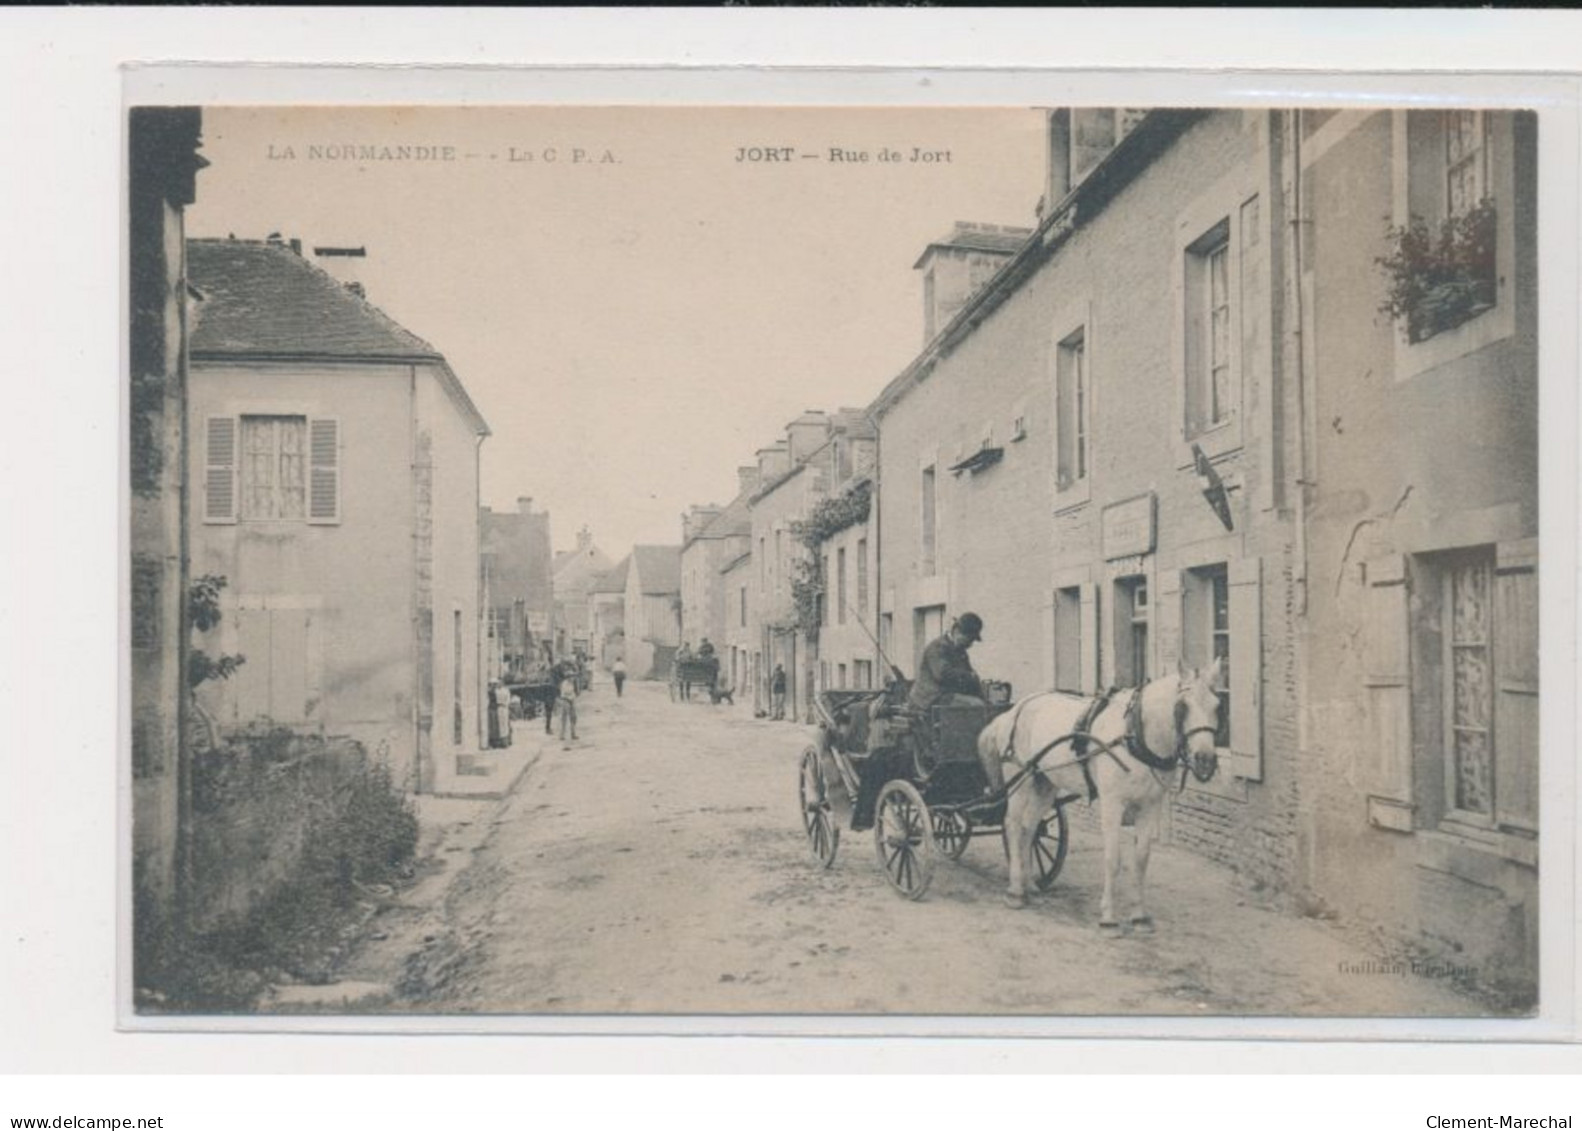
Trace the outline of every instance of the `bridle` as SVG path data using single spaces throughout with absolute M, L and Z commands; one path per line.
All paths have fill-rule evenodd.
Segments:
M 1177 792 L 1184 790 L 1188 774 L 1205 783 L 1213 777 L 1212 771 L 1206 776 L 1198 770 L 1188 750 L 1189 739 L 1200 733 L 1217 734 L 1217 725 L 1202 724 L 1182 729 L 1189 706 L 1185 683 L 1178 683 L 1175 699 L 1174 723 L 1176 730 L 1175 748 L 1169 757 L 1162 757 L 1151 750 L 1144 739 L 1141 712 L 1142 689 L 1135 692 L 1127 710 L 1125 740 L 1128 750 L 1134 758 L 1156 773 L 1169 773 L 1179 768 L 1182 773 L 1176 787 Z

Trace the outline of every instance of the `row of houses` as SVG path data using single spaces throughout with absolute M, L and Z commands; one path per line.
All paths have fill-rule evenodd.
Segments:
M 731 674 L 762 708 L 776 666 L 786 672 L 790 713 L 803 719 L 816 688 L 876 686 L 890 661 L 911 672 L 924 645 L 968 608 L 988 625 L 974 663 L 1019 689 L 1088 692 L 1222 660 L 1221 775 L 1175 798 L 1169 837 L 1268 886 L 1469 966 L 1520 996 L 1537 978 L 1537 564 L 1536 121 L 1529 113 L 1458 110 L 1143 110 L 1082 108 L 1048 114 L 1046 191 L 1030 229 L 962 224 L 922 252 L 925 347 L 864 409 L 804 413 L 742 470 L 731 506 L 690 517 L 682 554 L 684 635 L 722 641 Z

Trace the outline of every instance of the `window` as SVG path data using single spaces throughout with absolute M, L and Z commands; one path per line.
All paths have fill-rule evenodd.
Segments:
M 315 523 L 339 522 L 339 429 L 337 419 L 287 415 L 246 415 L 239 417 L 209 417 L 205 425 L 204 521 L 210 522 L 306 520 Z
M 1369 818 L 1375 826 L 1404 832 L 1436 827 L 1517 859 L 1532 860 L 1530 839 L 1538 823 L 1538 589 L 1536 539 L 1454 549 L 1411 557 L 1389 556 L 1366 563 L 1367 627 L 1364 677 L 1371 717 L 1383 721 L 1370 733 Z
M 1088 473 L 1088 408 L 1089 392 L 1085 333 L 1080 330 L 1060 342 L 1058 349 L 1056 383 L 1057 407 L 1057 488 L 1064 490 L 1086 480 Z
M 1486 820 L 1493 817 L 1493 669 L 1491 619 L 1493 554 L 1476 550 L 1447 562 L 1443 571 L 1443 612 L 1445 692 L 1445 733 L 1447 800 L 1450 810 L 1472 814 Z
M 242 452 L 241 477 L 242 519 L 303 519 L 306 508 L 305 453 L 306 419 L 302 417 L 247 416 L 241 419 Z
M 1204 671 L 1218 659 L 1221 666 L 1220 679 L 1215 689 L 1220 701 L 1220 707 L 1216 745 L 1224 750 L 1232 746 L 1232 704 L 1231 683 L 1232 639 L 1230 579 L 1226 565 L 1217 564 L 1188 571 L 1184 587 L 1183 640 L 1187 664 Z
M 865 620 L 869 610 L 869 585 L 867 543 L 867 539 L 859 539 L 857 543 L 857 589 L 858 615 Z
M 739 624 L 744 628 L 747 624 L 747 590 L 745 586 L 739 588 L 740 614 Z
M 1140 687 L 1150 680 L 1149 619 L 1147 579 L 1143 576 L 1119 579 L 1115 584 L 1115 653 L 1116 661 L 1115 680 L 1125 686 Z
M 936 568 L 937 510 L 936 487 L 936 469 L 932 465 L 922 471 L 921 506 L 921 572 L 923 576 L 933 576 Z
M 1482 111 L 1443 111 L 1443 123 L 1445 154 L 1445 210 L 1448 217 L 1463 216 L 1479 205 L 1487 196 L 1486 151 L 1484 117 Z
M 837 600 L 837 623 L 844 625 L 847 619 L 847 593 L 846 550 L 843 546 L 837 550 L 837 584 L 836 588 Z
M 842 689 L 847 689 L 847 665 L 843 663 L 837 664 L 837 688 Z
M 914 612 L 914 674 L 921 666 L 922 655 L 928 644 L 943 635 L 945 628 L 945 606 L 937 605 L 917 608 Z
M 1223 220 L 1187 249 L 1185 300 L 1187 427 L 1191 436 L 1229 422 L 1235 410 L 1234 373 L 1234 339 L 1229 219 Z
M 1461 356 L 1515 332 L 1507 281 L 1516 278 L 1515 229 L 1516 163 L 1530 139 L 1527 115 L 1463 110 L 1407 112 L 1396 116 L 1395 226 L 1415 228 L 1418 238 L 1415 247 L 1398 240 L 1391 249 L 1388 301 L 1399 306 L 1399 379 Z
M 782 595 L 783 590 L 782 581 L 782 574 L 784 565 L 783 550 L 783 531 L 778 529 L 775 532 L 774 575 L 774 585 L 775 597 L 777 602 Z
M 871 661 L 857 660 L 852 664 L 853 688 L 866 690 L 873 688 L 873 670 Z
M 827 626 L 831 623 L 829 606 L 831 597 L 832 579 L 830 571 L 830 558 L 826 553 L 820 560 L 821 585 L 819 591 L 819 616 L 818 620 L 820 625 Z
M 1081 598 L 1079 586 L 1057 589 L 1054 599 L 1054 688 L 1059 691 L 1079 693 L 1083 690 L 1081 667 L 1082 642 L 1081 637 Z

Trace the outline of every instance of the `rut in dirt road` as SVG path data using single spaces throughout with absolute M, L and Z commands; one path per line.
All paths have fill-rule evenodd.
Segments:
M 878 870 L 871 837 L 846 832 L 833 869 L 819 870 L 806 847 L 797 800 L 797 766 L 812 733 L 806 727 L 753 719 L 747 707 L 671 702 L 662 684 L 630 683 L 622 700 L 604 683 L 581 700 L 581 741 L 564 745 L 531 732 L 517 739 L 545 743 L 542 755 L 500 812 L 491 835 L 446 896 L 447 934 L 410 962 L 403 1005 L 422 1012 L 712 1014 L 777 1013 L 1100 1015 L 1104 1014 L 1468 1014 L 1476 1008 L 1434 981 L 1348 977 L 1343 969 L 1369 960 L 1326 926 L 1253 905 L 1224 871 L 1180 850 L 1159 850 L 1150 887 L 1158 933 L 1102 940 L 1095 929 L 1101 852 L 1083 820 L 1074 820 L 1071 855 L 1054 889 L 1021 913 L 1004 908 L 1005 863 L 998 839 L 975 840 L 960 863 L 942 862 L 926 899 L 913 903 L 896 898 Z

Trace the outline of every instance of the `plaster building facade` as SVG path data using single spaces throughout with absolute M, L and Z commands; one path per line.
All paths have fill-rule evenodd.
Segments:
M 610 570 L 614 564 L 594 542 L 591 531 L 585 526 L 578 531 L 575 549 L 555 554 L 553 586 L 554 598 L 553 650 L 556 657 L 578 653 L 590 656 L 594 629 L 593 625 L 591 591 L 600 576 Z
M 261 721 L 356 739 L 389 765 L 398 784 L 415 791 L 433 790 L 480 741 L 482 685 L 478 497 L 479 449 L 489 430 L 443 355 L 303 258 L 293 244 L 236 240 L 188 241 L 192 306 L 189 482 L 198 486 L 189 524 L 193 573 L 227 577 L 217 651 L 246 656 L 238 672 L 201 688 L 206 709 L 227 728 Z
M 595 662 L 608 670 L 618 658 L 625 659 L 625 596 L 630 559 L 629 554 L 613 568 L 600 575 L 589 591 L 592 620 L 592 638 Z
M 1524 999 L 1536 983 L 1538 913 L 1538 645 L 1539 641 L 1536 122 L 1532 113 L 1458 111 L 1304 112 L 1290 155 L 1307 239 L 1294 263 L 1293 289 L 1309 336 L 1291 362 L 1305 373 L 1303 480 L 1313 483 L 1305 504 L 1306 643 L 1303 722 L 1305 882 L 1341 911 L 1382 925 Z M 1388 282 L 1373 265 L 1393 249 L 1376 215 L 1399 228 L 1416 219 L 1438 234 L 1448 219 L 1478 242 L 1480 278 L 1464 303 L 1426 302 L 1395 320 L 1379 312 Z
M 668 679 L 675 653 L 681 642 L 681 550 L 679 546 L 635 545 L 628 563 L 624 604 L 624 632 L 626 665 L 630 677 L 636 679 Z
M 757 484 L 757 467 L 738 469 L 738 494 L 724 507 L 693 507 L 683 516 L 681 562 L 681 638 L 695 648 L 706 638 L 720 651 L 726 635 L 729 599 L 720 571 L 748 550 L 751 534 L 748 497 Z M 730 674 L 728 665 L 723 671 Z

